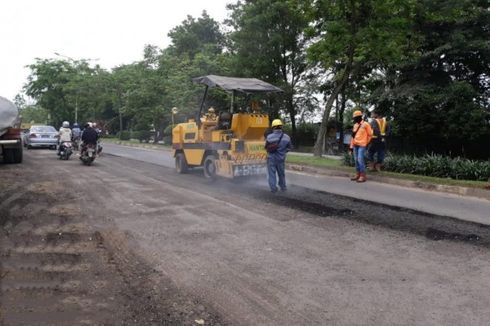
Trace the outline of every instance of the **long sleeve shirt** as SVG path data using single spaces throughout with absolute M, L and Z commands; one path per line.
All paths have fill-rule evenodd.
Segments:
M 268 143 L 269 144 L 276 143 L 281 139 L 279 143 L 276 151 L 272 153 L 268 153 L 268 158 L 277 162 L 285 161 L 286 156 L 287 152 L 291 150 L 291 141 L 290 137 L 281 130 L 277 129 L 271 133 L 267 135 L 266 142 L 266 147 Z M 282 139 L 281 137 L 282 134 Z

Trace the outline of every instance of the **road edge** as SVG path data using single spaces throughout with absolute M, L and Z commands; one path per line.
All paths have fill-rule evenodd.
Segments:
M 490 200 L 490 192 L 489 190 L 470 187 L 443 185 L 417 181 L 406 180 L 370 174 L 368 182 L 371 181 L 405 187 L 452 194 L 463 196 L 474 197 L 481 199 Z M 300 164 L 286 163 L 286 167 L 288 170 L 307 173 L 327 176 L 346 177 L 350 177 L 349 172 L 333 169 L 314 167 Z
M 435 184 L 426 182 L 416 181 L 394 178 L 372 174 L 368 174 L 369 181 L 371 181 L 388 184 L 437 192 L 453 194 L 462 196 L 473 197 L 481 199 L 490 200 L 490 191 L 485 189 L 450 185 Z M 350 173 L 342 170 L 332 169 L 294 163 L 286 163 L 287 170 L 327 176 L 350 177 Z M 127 144 L 115 141 L 109 141 L 108 143 L 120 146 L 136 148 L 155 151 L 164 151 L 169 152 L 172 148 L 155 145 L 141 144 Z

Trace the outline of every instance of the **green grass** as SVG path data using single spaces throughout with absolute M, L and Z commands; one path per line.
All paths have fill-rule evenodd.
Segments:
M 130 145 L 138 147 L 142 147 L 150 145 L 151 146 L 155 148 L 169 149 L 172 146 L 165 144 L 144 143 L 142 143 L 137 140 L 120 140 L 117 138 L 102 138 L 103 142 L 119 144 L 124 145 Z
M 393 172 L 383 172 L 379 173 L 375 172 L 368 172 L 368 175 L 375 175 L 412 181 L 439 185 L 458 186 L 479 188 L 483 188 L 488 184 L 487 182 L 466 180 L 457 180 L 446 178 L 441 178 L 417 175 L 397 173 Z M 330 169 L 347 172 L 353 172 L 355 168 L 342 165 L 342 160 L 338 160 L 321 157 L 306 156 L 291 154 L 287 155 L 287 163 L 297 164 Z
M 351 170 L 353 169 L 342 166 L 342 161 L 340 160 L 333 159 L 322 157 L 307 156 L 291 154 L 287 154 L 287 163 L 300 164 L 308 165 L 312 166 L 332 168 L 339 168 L 342 170 Z

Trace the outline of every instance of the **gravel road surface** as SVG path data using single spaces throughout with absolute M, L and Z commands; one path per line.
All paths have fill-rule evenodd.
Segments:
M 45 150 L 26 151 L 25 163 L 18 165 L 0 165 L 0 256 L 0 312 L 5 324 L 27 324 L 34 320 L 41 324 L 190 325 L 305 325 L 490 325 L 490 228 L 486 226 L 353 199 L 293 184 L 287 193 L 269 194 L 262 180 L 251 179 L 245 182 L 221 180 L 212 183 L 204 179 L 199 171 L 180 176 L 166 166 L 104 154 L 90 167 L 83 166 L 75 156 L 68 162 L 57 160 L 54 152 Z
M 352 182 L 346 178 L 316 175 L 312 175 L 290 170 L 287 174 L 288 183 L 299 186 L 349 197 L 362 199 L 368 201 L 380 203 L 391 206 L 406 208 L 437 215 L 452 217 L 468 221 L 490 225 L 490 200 L 430 191 L 374 182 L 359 184 Z M 174 161 L 170 151 L 160 151 L 109 144 L 104 144 L 105 152 L 114 155 L 138 160 L 171 168 L 174 167 Z M 265 180 L 262 185 L 266 187 Z

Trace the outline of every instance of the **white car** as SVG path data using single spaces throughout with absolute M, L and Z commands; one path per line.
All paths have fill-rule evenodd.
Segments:
M 37 125 L 31 127 L 25 139 L 25 146 L 29 149 L 33 147 L 48 147 L 52 149 L 56 149 L 58 142 L 58 131 L 54 127 L 45 125 Z

